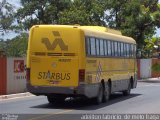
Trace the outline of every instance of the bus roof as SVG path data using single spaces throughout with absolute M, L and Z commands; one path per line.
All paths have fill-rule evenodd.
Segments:
M 115 34 L 120 35 L 122 35 L 121 31 L 116 30 L 105 27 L 97 26 L 81 26 L 81 28 L 88 30 L 92 30 L 104 32 Z
M 133 38 L 125 36 L 122 35 L 121 32 L 113 29 L 105 28 L 107 27 L 93 26 L 81 26 L 80 29 L 82 29 L 88 37 L 89 36 L 99 37 L 99 38 L 111 40 L 124 42 L 136 44 L 136 42 Z
M 85 35 L 88 36 L 96 37 L 104 39 L 112 40 L 114 41 L 118 41 L 130 43 L 136 44 L 136 42 L 133 38 L 125 36 L 123 36 L 121 32 L 117 30 L 111 29 L 106 27 L 96 26 L 81 26 L 77 24 L 75 25 L 36 25 L 33 27 L 53 27 L 53 26 L 57 27 L 72 28 L 76 28 L 81 30 L 84 31 Z

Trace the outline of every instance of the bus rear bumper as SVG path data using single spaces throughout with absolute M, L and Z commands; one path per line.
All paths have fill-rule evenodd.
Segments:
M 52 86 L 54 87 L 48 86 L 33 86 L 29 84 L 27 84 L 27 88 L 29 92 L 35 95 L 61 95 L 69 97 L 74 96 L 72 97 L 80 96 L 84 96 L 90 98 L 97 96 L 98 92 L 98 84 L 91 85 L 87 85 L 83 84 L 78 86 L 79 87 L 60 87 Z

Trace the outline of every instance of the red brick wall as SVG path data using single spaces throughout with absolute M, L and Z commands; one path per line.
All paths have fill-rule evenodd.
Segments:
M 160 59 L 154 58 L 156 59 L 152 59 L 152 76 L 153 78 L 158 77 L 160 77 Z
M 6 76 L 7 78 L 6 74 L 7 76 L 6 71 L 6 57 L 0 57 L 0 95 L 5 95 L 7 92 L 7 83 Z

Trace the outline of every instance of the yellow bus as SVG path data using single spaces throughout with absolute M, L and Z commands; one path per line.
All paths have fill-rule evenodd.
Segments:
M 47 96 L 49 103 L 64 101 L 66 97 L 80 97 L 93 98 L 97 104 L 102 102 L 106 102 L 109 98 L 110 94 L 118 91 L 123 93 L 125 95 L 129 95 L 132 88 L 135 88 L 137 83 L 136 76 L 136 43 L 134 39 L 121 35 L 121 32 L 98 26 L 59 25 L 35 25 L 30 29 L 28 46 L 27 55 L 27 87 L 29 91 L 33 94 L 38 95 L 43 95 Z

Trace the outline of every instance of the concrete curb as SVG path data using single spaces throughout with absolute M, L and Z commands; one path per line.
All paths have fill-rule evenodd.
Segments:
M 4 95 L 0 95 L 0 100 L 10 99 L 10 98 L 23 97 L 30 96 L 34 96 L 34 95 L 28 92 L 24 92 L 26 93 L 20 93 L 14 94 Z
M 155 83 L 160 83 L 160 77 L 158 78 L 150 78 L 137 80 L 138 82 L 142 82 Z

